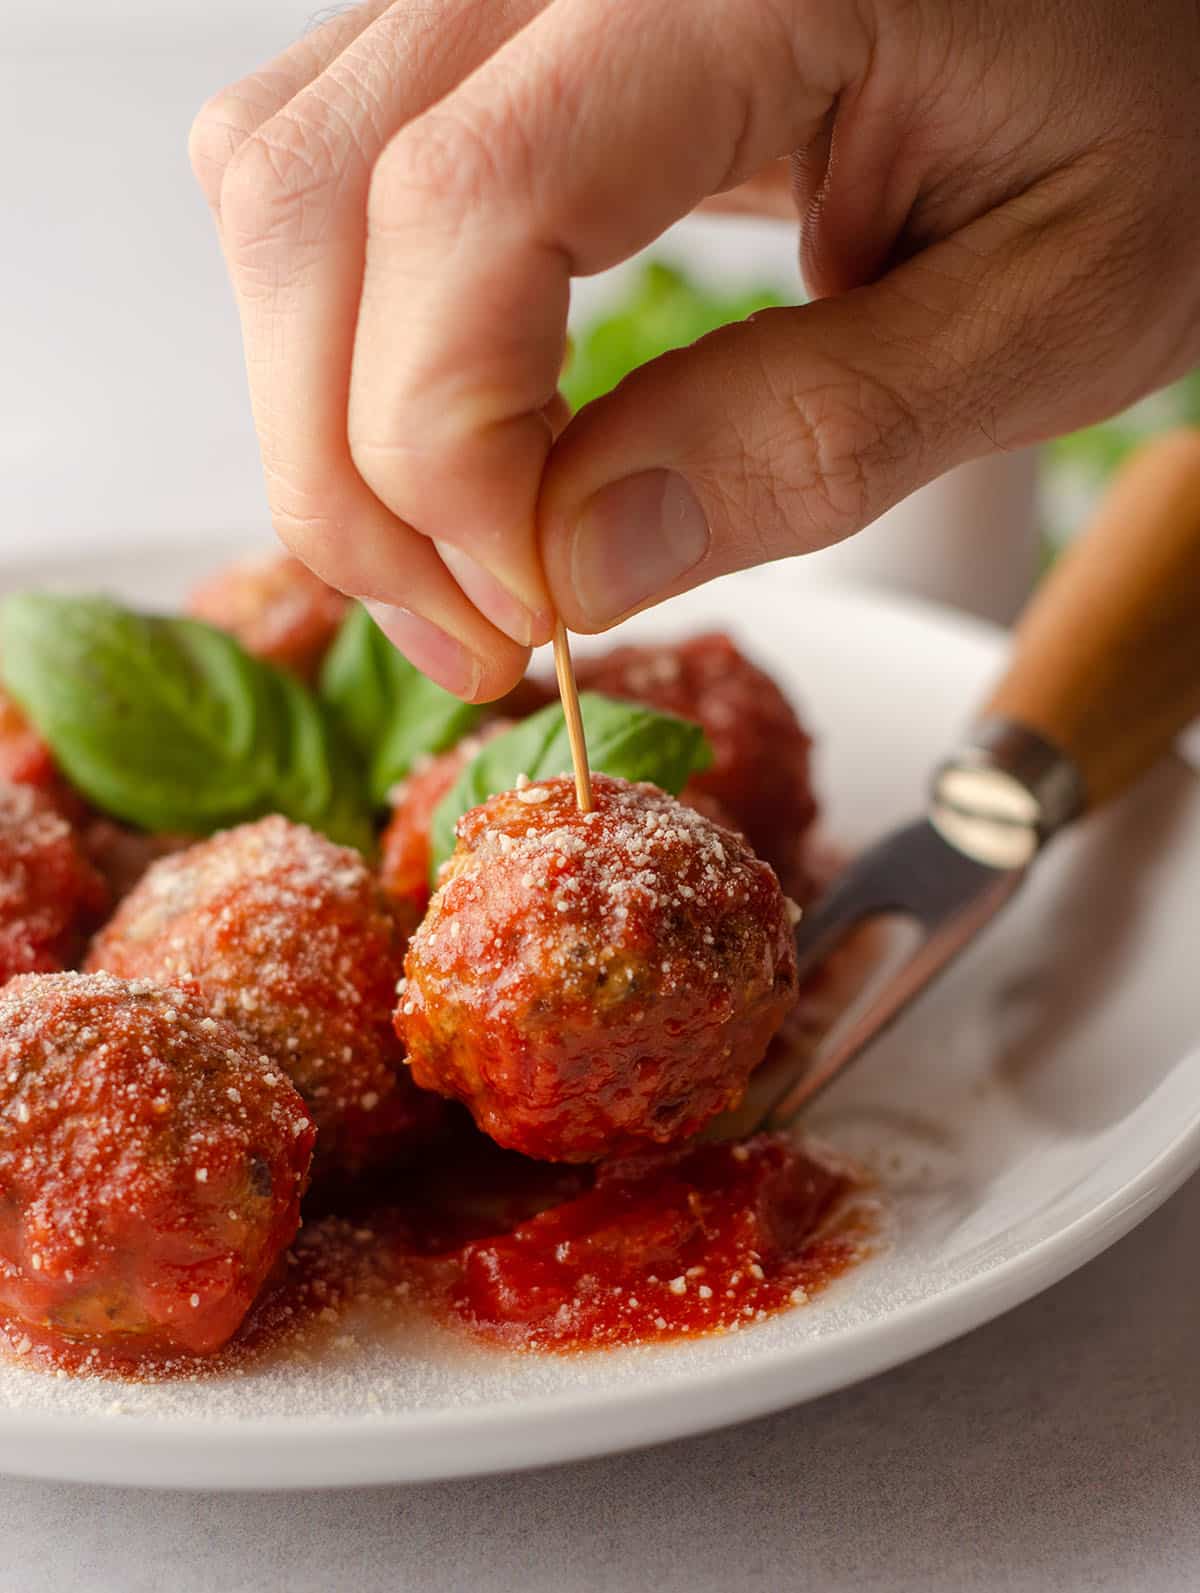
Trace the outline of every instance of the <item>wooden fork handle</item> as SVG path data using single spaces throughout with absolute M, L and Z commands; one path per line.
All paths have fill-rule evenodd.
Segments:
M 1180 731 L 1200 713 L 1200 429 L 1180 429 L 1144 445 L 1124 465 L 1087 529 L 1064 553 L 1027 608 L 1018 624 L 1011 663 L 987 702 L 983 714 L 1024 725 L 1069 756 L 1082 778 L 1085 807 L 1094 808 L 1118 795 L 1167 752 Z

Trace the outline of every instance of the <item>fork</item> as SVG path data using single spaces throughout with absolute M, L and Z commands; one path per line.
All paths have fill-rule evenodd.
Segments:
M 805 1063 L 803 1072 L 768 1075 L 766 1101 L 757 1091 L 751 1109 L 758 1127 L 784 1128 L 927 988 L 1016 893 L 1040 852 L 1060 831 L 1117 798 L 1169 751 L 1180 731 L 1200 712 L 1200 429 L 1181 429 L 1141 447 L 1123 467 L 1087 529 L 1062 556 L 1020 618 L 1007 668 L 962 743 L 934 773 L 926 815 L 887 836 L 850 865 L 797 927 L 796 940 L 801 980 L 852 934 L 871 920 L 898 915 L 914 922 L 919 935 L 911 952 Z

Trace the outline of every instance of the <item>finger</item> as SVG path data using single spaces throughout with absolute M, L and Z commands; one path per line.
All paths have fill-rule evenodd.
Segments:
M 403 0 L 362 33 L 313 81 L 245 141 L 226 172 L 221 195 L 223 241 L 239 304 L 253 407 L 274 524 L 286 544 L 334 585 L 418 611 L 433 577 L 413 587 L 404 559 L 417 556 L 417 535 L 383 505 L 359 476 L 349 450 L 346 428 L 350 367 L 363 266 L 366 197 L 373 161 L 397 126 L 453 87 L 523 14 L 517 5 L 478 6 L 477 0 L 442 0 L 432 21 L 427 6 Z M 485 678 L 502 692 L 518 676 L 538 628 L 507 592 L 489 596 L 476 586 L 470 597 L 443 569 L 435 622 L 473 653 L 490 637 L 483 659 Z M 420 551 L 428 575 L 428 548 Z
M 395 520 L 375 502 L 380 523 L 349 527 L 317 520 L 288 522 L 284 539 L 289 549 L 329 585 L 363 600 L 392 642 L 422 671 L 445 688 L 469 701 L 488 702 L 506 694 L 527 670 L 530 652 L 494 627 L 463 592 L 429 540 Z
M 410 606 L 369 604 L 383 629 L 417 666 L 463 697 L 486 699 L 507 689 L 508 673 L 523 666 L 524 657 L 470 610 L 424 542 L 402 528 L 396 533 L 388 520 L 388 549 L 393 567 L 382 583 L 395 596 L 398 592 Z M 231 160 L 243 143 L 298 96 L 392 4 L 394 0 L 371 0 L 313 30 L 263 69 L 234 84 L 205 104 L 193 126 L 188 147 L 195 173 L 219 221 L 221 187 Z M 379 594 L 380 570 L 338 554 L 320 527 L 310 522 L 291 526 L 290 544 L 318 573 L 360 596 Z M 495 680 L 497 656 L 501 667 Z
M 549 462 L 541 505 L 542 546 L 552 595 L 567 624 L 580 631 L 602 630 L 624 615 L 731 570 L 822 547 L 857 531 L 918 486 L 958 463 L 998 448 L 1014 448 L 1107 414 L 1166 377 L 1196 346 L 1184 325 L 1163 326 L 1153 311 L 1157 288 L 1129 265 L 1138 258 L 1122 206 L 1056 179 L 974 223 L 866 288 L 794 310 L 772 310 L 646 366 L 573 420 Z M 1134 378 L 1126 353 L 1139 338 L 1145 355 Z
M 219 221 L 221 183 L 229 163 L 246 139 L 322 72 L 357 37 L 392 4 L 394 0 L 369 0 L 313 29 L 265 67 L 231 85 L 205 103 L 195 119 L 189 137 L 189 154 L 195 176 Z
M 798 73 L 796 41 L 776 20 L 779 8 L 755 8 L 753 26 L 739 7 L 697 0 L 683 10 L 647 0 L 556 0 L 452 93 L 397 134 L 376 165 L 369 202 L 367 257 L 350 395 L 350 446 L 361 475 L 396 515 L 445 546 L 458 549 L 531 604 L 543 590 L 535 527 L 536 492 L 552 438 L 545 416 L 560 370 L 571 275 L 597 271 L 640 248 L 707 195 L 736 184 L 766 162 L 806 141 L 865 47 L 850 8 L 829 7 L 833 20 L 809 19 L 803 56 L 820 68 Z
M 771 161 L 736 187 L 715 195 L 703 201 L 700 207 L 705 213 L 753 216 L 795 221 L 798 208 L 798 197 L 792 161 L 789 157 Z

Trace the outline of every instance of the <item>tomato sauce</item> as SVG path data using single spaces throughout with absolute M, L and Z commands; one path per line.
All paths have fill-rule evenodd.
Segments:
M 148 1381 L 220 1375 L 279 1353 L 314 1356 L 367 1324 L 373 1337 L 416 1310 L 506 1350 L 572 1351 L 739 1330 L 809 1299 L 862 1255 L 872 1242 L 870 1207 L 855 1197 L 863 1186 L 849 1174 L 830 1169 L 778 1136 L 759 1136 L 747 1142 L 707 1144 L 593 1170 L 536 1163 L 473 1138 L 436 1170 L 413 1171 L 410 1187 L 349 1214 L 311 1219 L 232 1343 L 216 1355 L 140 1355 L 134 1341 L 124 1350 L 53 1335 L 16 1320 L 0 1324 L 0 1339 L 17 1357 L 47 1369 Z
M 459 1272 L 449 1289 L 448 1304 L 457 1317 L 482 1336 L 512 1347 L 562 1350 L 626 1344 L 738 1329 L 789 1306 L 802 1304 L 855 1259 L 865 1240 L 862 1215 L 843 1208 L 855 1185 L 846 1175 L 825 1167 L 780 1136 L 759 1136 L 747 1142 L 705 1144 L 683 1151 L 603 1168 L 590 1191 L 521 1223 L 507 1234 L 471 1241 L 458 1253 Z

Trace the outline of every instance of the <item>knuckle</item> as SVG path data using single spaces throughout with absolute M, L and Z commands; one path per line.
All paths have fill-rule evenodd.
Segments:
M 359 477 L 388 510 L 404 519 L 411 481 L 408 452 L 402 445 L 384 442 L 366 435 L 352 426 L 349 435 L 349 448 L 351 461 Z
M 403 555 L 404 544 L 364 530 L 353 493 L 336 495 L 327 502 L 313 502 L 304 492 L 272 502 L 272 525 L 279 542 L 327 585 L 353 598 L 386 597 L 389 575 Z
M 316 528 L 336 526 L 341 518 L 337 511 L 344 497 L 344 481 L 335 467 L 312 461 L 299 465 L 295 460 L 264 448 L 264 472 L 268 499 L 277 530 L 284 524 L 301 534 Z
M 204 104 L 192 123 L 188 140 L 188 155 L 193 172 L 210 205 L 215 209 L 219 208 L 221 191 L 226 172 L 237 151 L 254 130 L 256 122 L 245 100 L 234 91 L 224 91 Z
M 220 191 L 220 215 L 230 248 L 235 252 L 253 252 L 274 245 L 290 245 L 312 239 L 315 219 L 324 211 L 320 200 L 338 182 L 342 168 L 342 153 L 327 123 L 280 113 L 243 140 L 226 165 Z
M 305 460 L 303 464 L 277 458 L 264 463 L 271 522 L 279 540 L 327 584 L 353 596 L 373 596 L 381 561 L 386 562 L 386 549 L 380 551 L 386 518 L 373 512 L 362 482 L 343 462 Z
M 189 154 L 194 172 L 214 210 L 219 211 L 221 187 L 226 173 L 239 149 L 260 128 L 292 97 L 294 85 L 288 74 L 275 67 L 266 67 L 227 87 L 204 104 L 194 120 L 189 136 Z
M 373 492 L 379 497 L 382 484 L 379 463 L 381 450 L 367 439 L 351 424 L 348 430 L 348 445 L 351 461 L 358 474 Z
M 328 584 L 347 591 L 355 591 L 355 576 L 352 538 L 348 538 L 338 517 L 309 509 L 301 502 L 290 504 L 281 502 L 272 505 L 272 524 L 278 538 L 289 551 Z
M 738 409 L 747 417 L 733 428 L 717 466 L 719 496 L 744 524 L 748 515 L 777 551 L 810 551 L 861 529 L 894 501 L 898 482 L 908 485 L 919 442 L 914 414 L 899 392 L 882 377 L 840 359 L 806 363 L 802 376 L 764 351 L 753 385 L 762 402 Z
M 498 138 L 485 123 L 447 108 L 428 112 L 404 128 L 389 141 L 376 164 L 371 180 L 368 209 L 372 231 L 383 232 L 401 225 L 415 213 L 427 216 L 431 209 L 444 208 L 448 201 L 456 212 L 485 197 L 499 182 Z
M 797 433 L 801 483 L 814 523 L 823 533 L 841 536 L 860 529 L 879 514 L 893 498 L 888 486 L 905 460 L 916 456 L 917 433 L 914 415 L 895 390 L 877 376 L 843 366 L 812 390 L 796 395 L 791 406 Z

